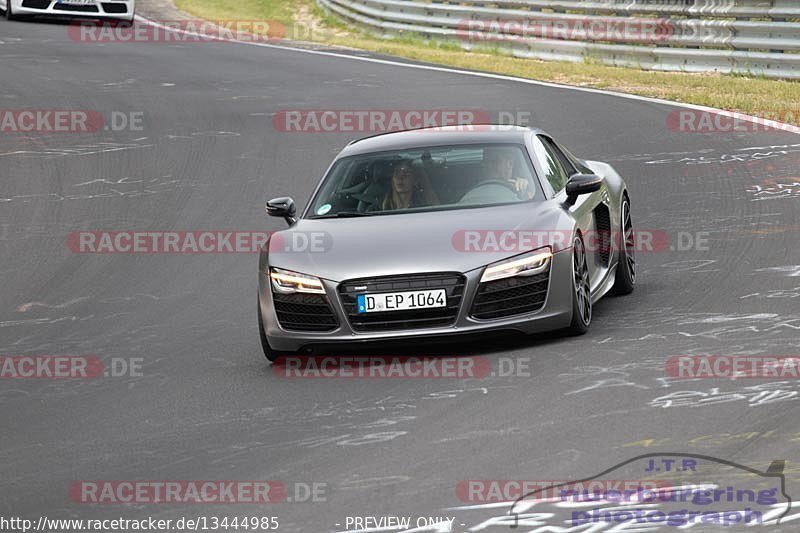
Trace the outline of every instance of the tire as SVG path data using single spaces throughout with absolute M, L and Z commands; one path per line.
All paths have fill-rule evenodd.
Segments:
M 636 274 L 635 270 L 636 266 L 635 255 L 635 236 L 632 224 L 630 210 L 630 202 L 627 196 L 624 196 L 620 212 L 620 235 L 619 256 L 613 289 L 613 294 L 618 295 L 624 295 L 632 293 L 634 289 Z
M 298 356 L 297 352 L 276 351 L 270 346 L 266 336 L 261 311 L 260 301 L 259 300 L 258 315 L 258 324 L 262 349 L 265 356 L 270 362 L 275 362 L 280 357 Z
M 12 0 L 7 0 L 5 14 L 5 18 L 10 21 L 13 20 L 17 20 L 18 18 L 12 11 Z
M 581 335 L 587 332 L 591 323 L 592 311 L 591 290 L 589 280 L 587 260 L 585 247 L 581 236 L 577 234 L 573 242 L 572 267 L 572 321 L 570 325 L 567 329 L 567 333 L 571 335 Z

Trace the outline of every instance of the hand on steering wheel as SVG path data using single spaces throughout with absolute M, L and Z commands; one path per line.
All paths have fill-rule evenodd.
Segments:
M 523 178 L 512 178 L 510 181 L 515 189 L 518 195 L 522 198 L 528 199 L 533 197 L 533 192 L 530 188 L 530 182 Z
M 510 190 L 516 194 L 518 193 L 514 183 L 507 180 L 495 179 L 480 181 L 473 189 L 487 185 L 499 185 L 504 187 Z
M 493 179 L 482 181 L 477 185 L 480 186 L 487 184 L 501 185 L 515 193 L 519 197 L 525 199 L 529 199 L 533 197 L 532 191 L 530 191 L 530 186 L 529 181 L 523 178 L 511 178 L 509 179 Z

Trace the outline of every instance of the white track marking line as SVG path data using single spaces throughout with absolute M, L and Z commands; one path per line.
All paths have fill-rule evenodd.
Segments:
M 633 100 L 714 113 L 722 113 L 740 120 L 762 125 L 767 121 L 775 131 L 785 131 L 800 134 L 800 127 L 775 121 L 768 121 L 763 118 L 732 112 L 710 107 L 678 102 L 593 88 L 579 87 L 500 74 L 470 71 L 442 66 L 422 65 L 368 57 L 357 56 L 326 51 L 305 49 L 289 46 L 216 37 L 166 26 L 136 14 L 136 20 L 161 29 L 190 36 L 254 46 L 343 59 L 367 62 L 385 65 L 470 76 L 555 88 L 612 96 Z

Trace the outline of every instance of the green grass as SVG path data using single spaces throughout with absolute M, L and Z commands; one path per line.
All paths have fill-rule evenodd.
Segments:
M 176 6 L 185 11 L 199 15 L 211 20 L 244 19 L 277 20 L 283 23 L 292 22 L 295 4 L 312 4 L 310 1 L 274 0 L 176 0 Z
M 549 62 L 513 57 L 495 48 L 477 47 L 471 52 L 464 51 L 457 43 L 431 41 L 419 35 L 408 34 L 390 39 L 382 39 L 347 25 L 318 6 L 314 0 L 175 0 L 178 7 L 196 16 L 212 20 L 229 20 L 233 19 L 278 21 L 287 28 L 286 37 L 297 36 L 305 40 L 360 49 L 455 67 L 510 75 L 539 80 L 604 89 L 742 112 L 800 124 L 800 83 L 747 75 L 697 74 L 646 71 L 633 68 L 607 66 L 590 59 L 581 63 Z

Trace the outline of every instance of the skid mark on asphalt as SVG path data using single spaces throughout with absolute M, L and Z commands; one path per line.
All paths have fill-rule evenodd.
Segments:
M 791 277 L 800 277 L 800 265 L 786 265 L 788 266 L 773 267 L 769 267 L 755 270 L 758 272 L 772 272 L 785 273 L 786 276 Z
M 351 480 L 347 480 L 337 484 L 337 490 L 354 490 L 377 489 L 411 481 L 413 478 L 401 475 L 395 475 L 393 476 L 389 476 L 369 478 L 356 478 Z
M 708 269 L 707 267 L 717 263 L 717 260 L 712 260 L 688 260 L 674 261 L 653 266 L 652 268 L 668 270 L 671 272 L 687 272 L 691 273 L 710 272 L 715 272 L 720 270 L 718 269 Z
M 734 402 L 739 404 L 744 403 L 750 407 L 782 403 L 798 399 L 798 392 L 800 385 L 797 381 L 782 381 L 780 382 L 773 382 L 725 390 L 719 387 L 701 390 L 680 390 L 652 399 L 649 403 L 650 407 L 662 408 L 693 407 L 691 408 L 704 407 Z
M 16 312 L 25 313 L 38 308 L 49 309 L 62 309 L 89 300 L 95 300 L 97 304 L 115 304 L 130 302 L 138 300 L 145 300 L 158 301 L 166 299 L 168 297 L 137 293 L 131 296 L 125 296 L 102 298 L 97 299 L 89 296 L 83 296 L 72 299 L 60 304 L 50 304 L 42 302 L 27 302 L 17 307 Z
M 479 438 L 488 438 L 495 439 L 530 433 L 530 431 L 515 427 L 509 427 L 501 429 L 493 429 L 467 431 L 455 436 L 441 439 L 433 441 L 434 444 L 442 444 L 463 441 L 472 441 Z
M 16 311 L 24 313 L 36 308 L 55 309 L 62 309 L 90 298 L 86 296 L 72 299 L 62 304 L 48 304 L 41 302 L 30 302 L 22 304 L 17 307 Z
M 665 314 L 644 313 L 640 316 L 635 313 L 623 311 L 610 318 L 612 326 L 624 330 L 643 330 L 643 335 L 631 337 L 618 336 L 613 339 L 619 343 L 632 343 L 660 338 L 665 339 L 677 336 L 686 337 L 694 337 L 728 341 L 727 348 L 731 350 L 739 348 L 729 343 L 733 341 L 751 341 L 751 350 L 759 352 L 770 346 L 763 344 L 767 341 L 783 341 L 782 333 L 790 334 L 788 346 L 796 346 L 796 331 L 800 330 L 800 316 L 771 313 L 690 313 L 675 314 L 671 309 L 662 310 Z M 655 338 L 650 332 L 655 325 L 661 326 L 661 330 Z M 608 336 L 592 342 L 599 344 L 607 342 Z M 708 329 L 701 327 L 712 323 L 718 326 Z
M 31 156 L 34 158 L 77 157 L 81 157 L 102 154 L 147 148 L 151 148 L 156 145 L 150 144 L 145 145 L 122 143 L 99 143 L 94 145 L 81 145 L 70 148 L 58 148 L 34 150 L 17 150 L 9 152 L 0 153 L 0 157 L 21 156 Z
M 196 132 L 193 132 L 187 135 L 168 134 L 159 138 L 168 140 L 185 139 L 191 139 L 201 137 L 238 137 L 242 135 L 242 133 L 225 131 L 200 131 Z
M 776 318 L 780 315 L 772 313 L 757 313 L 759 314 L 741 315 L 718 315 L 697 320 L 689 321 L 681 321 L 680 324 L 694 323 L 701 324 L 713 324 L 747 320 L 759 320 Z
M 55 324 L 66 321 L 70 322 L 79 321 L 91 320 L 95 315 L 90 315 L 81 317 L 73 315 L 52 318 L 48 317 L 42 318 L 32 319 L 14 320 L 0 321 L 0 328 L 5 327 L 24 326 L 35 325 L 33 326 Z
M 128 177 L 124 177 L 119 179 L 115 180 L 104 178 L 96 179 L 72 185 L 75 187 L 80 187 L 88 185 L 96 184 L 96 183 L 112 185 L 133 184 L 139 184 L 145 181 L 141 179 L 135 179 Z
M 133 198 L 156 195 L 177 191 L 183 188 L 191 188 L 197 185 L 167 175 L 166 176 L 135 180 L 128 177 L 117 180 L 99 179 L 72 185 L 74 187 L 86 187 L 90 186 L 101 191 L 93 194 L 67 194 L 47 193 L 20 195 L 4 198 L 0 198 L 0 202 L 11 202 L 28 203 L 39 200 L 56 202 L 90 200 L 116 198 Z
M 652 153 L 630 154 L 609 155 L 603 156 L 608 163 L 631 161 L 647 161 L 660 160 L 665 157 L 669 157 L 694 156 L 714 153 L 716 150 L 711 148 L 692 151 L 662 152 Z
M 568 396 L 601 389 L 624 387 L 631 387 L 636 389 L 649 390 L 649 386 L 638 383 L 631 378 L 635 370 L 645 371 L 649 374 L 654 374 L 664 370 L 664 361 L 656 358 L 609 366 L 601 366 L 589 365 L 576 367 L 570 372 L 559 374 L 558 377 L 561 382 L 568 385 L 581 384 L 580 388 L 568 391 L 563 395 Z
M 796 298 L 800 297 L 800 285 L 787 290 L 783 289 L 772 289 L 765 292 L 756 292 L 738 297 L 741 299 L 753 298 L 760 299 L 773 299 Z
M 784 183 L 775 183 L 768 185 L 755 185 L 745 190 L 755 197 L 750 201 L 758 201 L 787 199 L 800 198 L 800 177 L 794 177 L 790 178 L 784 178 Z
M 680 379 L 667 375 L 666 366 L 667 359 L 652 358 L 646 360 L 603 367 L 599 366 L 577 366 L 570 372 L 559 374 L 558 378 L 563 384 L 573 387 L 563 396 L 588 395 L 604 389 L 624 387 L 629 400 L 638 405 L 647 405 L 654 408 L 702 407 L 730 403 L 754 407 L 787 402 L 796 400 L 800 391 L 800 380 L 784 381 L 771 381 L 744 386 L 736 379 L 714 379 L 714 384 L 725 383 L 725 386 L 705 387 L 699 385 L 709 380 L 698 378 Z M 637 394 L 651 396 L 649 400 L 645 398 L 641 401 L 637 399 Z M 659 391 L 656 396 L 652 397 L 654 391 Z
M 740 148 L 732 152 L 715 155 L 709 155 L 687 154 L 679 152 L 672 154 L 663 154 L 670 156 L 653 159 L 649 159 L 643 156 L 636 160 L 642 161 L 647 165 L 677 164 L 694 165 L 722 164 L 731 163 L 746 163 L 782 157 L 800 153 L 800 144 L 791 144 L 789 145 L 761 146 Z M 701 152 L 705 154 L 714 154 L 715 150 Z

